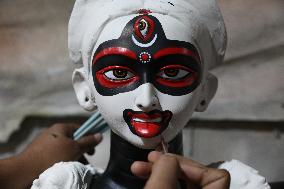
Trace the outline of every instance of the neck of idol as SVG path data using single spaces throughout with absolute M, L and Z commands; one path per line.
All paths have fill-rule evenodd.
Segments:
M 147 158 L 149 153 L 155 149 L 148 150 L 150 149 L 142 149 L 135 146 L 126 141 L 119 136 L 112 132 L 111 133 L 111 142 L 110 159 L 106 170 L 103 175 L 99 178 L 95 178 L 93 181 L 92 188 L 101 188 L 102 185 L 104 189 L 105 188 L 113 188 L 114 186 L 119 189 L 122 188 L 141 188 L 141 189 L 145 186 L 146 180 L 139 178 L 132 174 L 130 168 L 134 161 L 148 161 Z M 182 155 L 183 151 L 182 137 L 182 133 L 179 133 L 168 145 L 168 152 L 171 153 Z

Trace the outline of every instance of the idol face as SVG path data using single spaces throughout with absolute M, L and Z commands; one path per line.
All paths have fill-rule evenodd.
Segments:
M 203 67 L 201 63 L 199 54 L 194 45 L 189 42 L 177 40 L 171 40 L 167 39 L 163 26 L 155 16 L 151 15 L 147 12 L 136 16 L 128 22 L 123 29 L 119 38 L 108 40 L 101 43 L 96 49 L 93 54 L 92 65 L 92 71 L 95 99 L 99 110 L 110 126 L 113 131 L 131 143 L 142 148 L 154 148 L 160 142 L 161 136 L 167 141 L 172 140 L 187 123 L 198 102 L 200 92 Z

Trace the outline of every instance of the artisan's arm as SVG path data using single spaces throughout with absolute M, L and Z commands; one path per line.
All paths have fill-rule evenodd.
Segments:
M 16 156 L 9 158 L 0 160 L 0 189 L 23 189 L 28 188 L 37 177 L 45 170 L 50 167 L 54 164 L 61 161 L 76 161 L 81 157 L 83 153 L 88 152 L 94 150 L 94 147 L 102 140 L 102 136 L 99 134 L 86 136 L 75 142 L 72 138 L 74 132 L 80 125 L 62 124 L 57 124 L 46 130 L 29 145 L 23 152 Z
M 27 160 L 25 160 L 25 157 L 19 155 L 14 157 L 1 160 L 0 161 L 0 188 L 7 189 L 20 189 L 27 188 L 34 178 L 36 178 L 37 174 L 38 171 L 34 170 L 35 166 L 31 165 L 34 162 Z

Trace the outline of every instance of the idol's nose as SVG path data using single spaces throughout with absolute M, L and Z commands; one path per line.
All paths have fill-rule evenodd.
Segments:
M 155 109 L 159 109 L 160 106 L 159 101 L 156 95 L 155 89 L 153 85 L 149 83 L 147 83 L 140 86 L 139 94 L 137 96 L 135 100 L 135 104 L 137 108 L 145 112 L 148 112 Z

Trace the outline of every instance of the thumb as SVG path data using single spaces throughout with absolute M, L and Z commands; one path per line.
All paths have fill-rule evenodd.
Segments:
M 154 162 L 151 175 L 148 181 L 147 181 L 145 189 L 159 188 L 168 189 L 173 189 L 177 188 L 177 185 L 178 177 L 180 173 L 180 169 L 179 164 L 176 158 L 167 155 L 163 155 L 155 162 Z
M 102 134 L 98 133 L 94 134 L 96 135 L 88 135 L 83 137 L 77 141 L 82 152 L 87 152 L 91 150 L 98 144 L 102 141 Z

